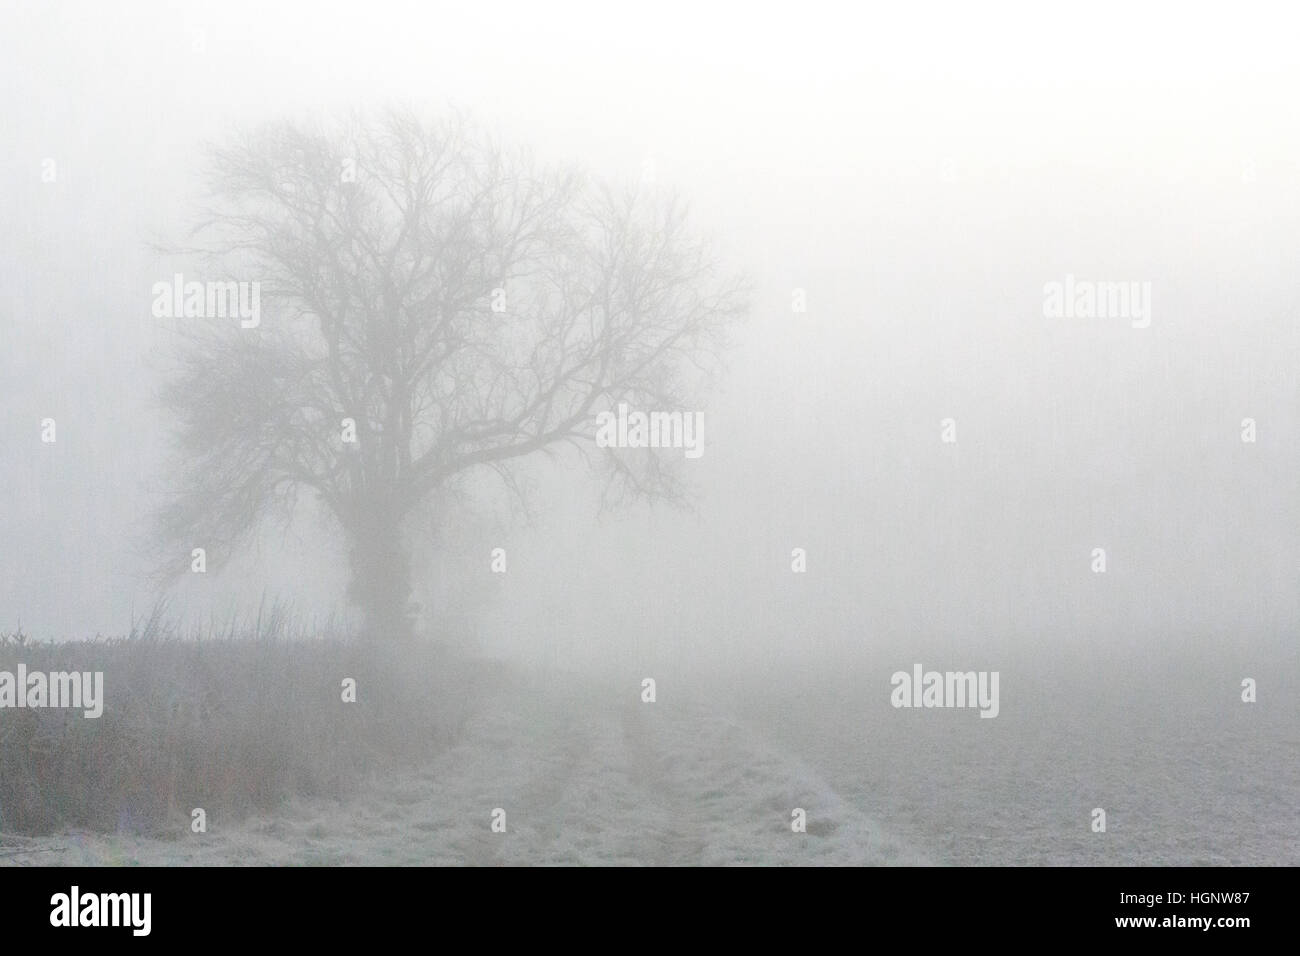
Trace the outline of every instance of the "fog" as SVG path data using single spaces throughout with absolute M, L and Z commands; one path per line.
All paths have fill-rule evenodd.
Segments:
M 677 189 L 723 264 L 752 278 L 751 308 L 704 403 L 703 456 L 682 463 L 693 492 L 685 509 L 656 504 L 601 509 L 599 482 L 570 458 L 529 460 L 528 514 L 486 474 L 412 535 L 420 634 L 519 665 L 638 682 L 646 675 L 721 681 L 743 697 L 759 687 L 812 699 L 839 679 L 857 680 L 873 707 L 889 700 L 889 674 L 914 664 L 1002 671 L 1004 721 L 1029 662 L 1058 662 L 1106 684 L 1108 663 L 1171 674 L 1200 660 L 1223 678 L 1228 708 L 1243 676 L 1295 684 L 1300 607 L 1299 386 L 1300 134 L 1292 102 L 1299 78 L 1290 37 L 1245 15 L 1224 20 L 1109 5 L 1068 16 L 1027 4 L 977 12 L 923 4 L 892 11 L 835 4 L 780 11 L 694 3 L 616 11 L 608 5 L 141 3 L 121 9 L 92 2 L 6 7 L 1 30 L 0 379 L 3 383 L 0 627 L 58 641 L 124 633 L 164 595 L 171 614 L 202 626 L 281 599 L 306 621 L 349 616 L 347 555 L 337 534 L 305 508 L 287 531 L 270 527 L 227 568 L 161 588 L 148 573 L 160 557 L 149 519 L 176 489 L 166 442 L 175 422 L 157 396 L 177 345 L 175 329 L 151 315 L 152 286 L 187 266 L 155 244 L 184 241 L 202 206 L 202 147 L 263 123 L 404 105 L 436 116 L 459 110 L 501 138 L 611 181 Z M 1069 281 L 1135 283 L 1149 290 L 1149 316 L 1048 316 L 1045 286 Z M 508 573 L 492 573 L 493 548 L 509 555 Z M 57 442 L 41 442 L 44 418 L 57 420 Z

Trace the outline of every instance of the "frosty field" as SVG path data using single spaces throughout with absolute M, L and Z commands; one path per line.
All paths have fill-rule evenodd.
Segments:
M 735 722 L 699 705 L 642 704 L 634 694 L 620 703 L 586 689 L 576 694 L 562 682 L 535 680 L 508 684 L 468 721 L 460 741 L 423 769 L 371 780 L 357 799 L 346 802 L 292 800 L 276 813 L 231 824 L 212 817 L 206 834 L 191 834 L 179 819 L 176 839 L 78 833 L 13 843 L 13 848 L 62 847 L 62 851 L 31 852 L 0 859 L 10 865 L 208 865 L 779 864 L 918 864 L 928 858 L 881 828 L 800 763 L 767 746 Z M 807 812 L 807 833 L 791 832 L 791 811 L 798 806 Z M 506 833 L 491 832 L 492 812 L 506 810 Z
M 233 821 L 210 815 L 207 834 L 189 834 L 186 819 L 176 819 L 173 837 L 70 832 L 38 838 L 3 837 L 2 865 L 1154 865 L 1295 865 L 1300 857 L 1300 721 L 1281 659 L 1264 705 L 1239 703 L 1213 660 L 1174 673 L 1131 663 L 1088 678 L 1086 669 L 1071 661 L 1005 672 L 1002 712 L 992 721 L 972 712 L 905 711 L 890 707 L 881 667 L 845 672 L 838 681 L 759 678 L 716 684 L 689 679 L 663 681 L 657 702 L 645 704 L 633 688 L 557 674 L 517 671 L 482 694 L 455 743 L 424 766 L 371 777 L 353 800 L 291 799 L 272 813 Z M 1090 832 L 1089 811 L 1107 809 L 1107 833 Z M 792 810 L 806 811 L 806 833 L 791 832 Z M 493 813 L 505 810 L 505 833 L 492 832 Z

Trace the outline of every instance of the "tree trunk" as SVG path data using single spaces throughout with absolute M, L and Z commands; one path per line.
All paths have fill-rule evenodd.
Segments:
M 363 611 L 365 637 L 378 641 L 394 641 L 412 637 L 414 620 L 407 614 L 411 588 L 411 570 L 409 557 L 403 545 L 400 527 L 393 522 L 371 522 L 361 531 L 351 536 L 351 565 L 352 575 L 348 597 Z

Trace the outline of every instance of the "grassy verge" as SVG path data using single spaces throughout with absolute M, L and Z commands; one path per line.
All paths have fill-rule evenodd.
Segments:
M 88 720 L 79 709 L 0 708 L 0 833 L 37 835 L 67 828 L 162 835 L 186 832 L 193 807 L 234 817 L 269 809 L 291 795 L 347 797 L 364 780 L 387 767 L 420 763 L 453 743 L 484 683 L 496 679 L 497 672 L 427 643 L 406 643 L 399 647 L 373 647 L 335 637 L 310 638 L 286 625 L 284 618 L 241 631 L 231 628 L 221 638 L 183 636 L 154 617 L 126 638 L 38 644 L 19 634 L 0 635 L 0 670 L 15 673 L 20 662 L 29 672 L 100 671 L 104 674 L 103 716 Z M 343 702 L 344 679 L 356 680 L 356 703 Z

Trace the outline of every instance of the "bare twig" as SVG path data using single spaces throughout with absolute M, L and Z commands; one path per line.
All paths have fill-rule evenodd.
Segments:
M 0 852 L 0 857 L 6 857 L 37 853 L 54 852 L 63 852 L 70 848 L 67 847 L 36 847 L 28 849 L 10 850 Z

